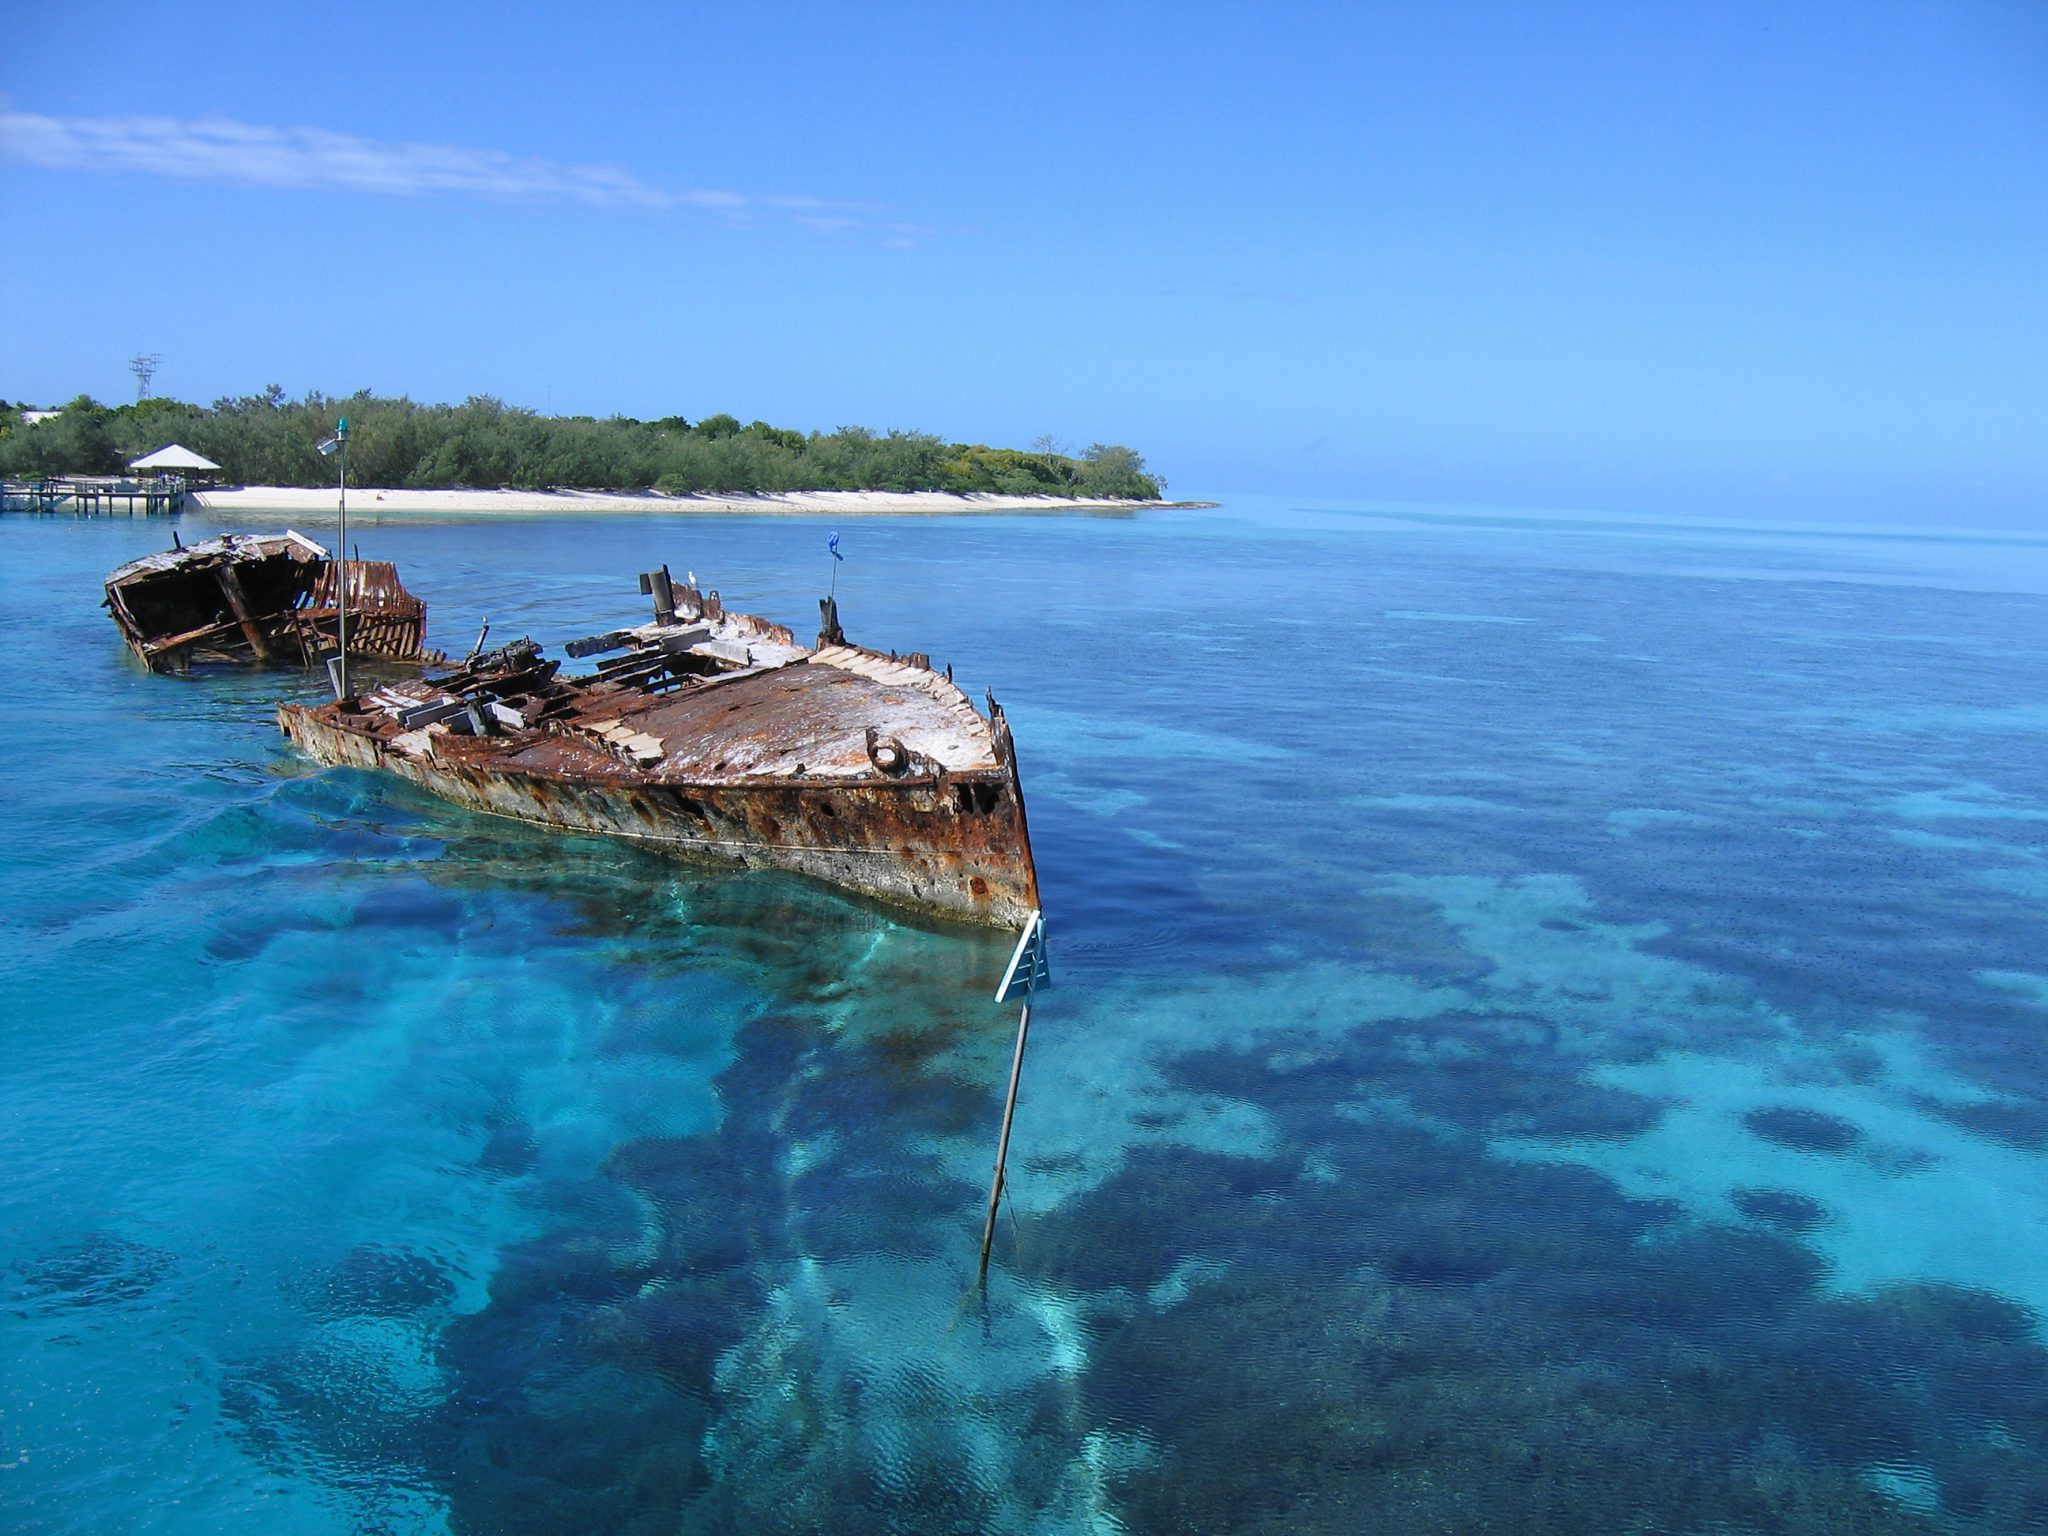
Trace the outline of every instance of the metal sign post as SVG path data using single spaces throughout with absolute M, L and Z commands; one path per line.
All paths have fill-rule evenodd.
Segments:
M 1033 990 L 1050 986 L 1042 911 L 1032 912 L 994 999 L 999 1002 L 1023 999 L 979 1261 L 978 1284 L 984 1288 L 999 1205 L 1005 1184 L 1006 1162 L 1031 1015 Z
M 329 669 L 338 702 L 349 699 L 347 648 L 348 548 L 346 512 L 346 448 L 349 429 L 348 418 L 340 417 L 335 436 L 316 445 L 323 456 L 339 451 L 339 550 L 337 570 L 337 626 L 338 654 Z

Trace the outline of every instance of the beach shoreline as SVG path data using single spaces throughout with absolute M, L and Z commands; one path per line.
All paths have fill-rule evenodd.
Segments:
M 1205 506 L 1214 503 L 1008 496 L 992 493 L 841 491 L 666 494 L 649 491 L 407 489 L 351 486 L 348 493 L 350 509 L 366 513 L 444 515 L 526 515 L 634 513 L 752 513 L 794 515 L 950 515 L 1009 513 L 1118 513 Z M 245 486 L 190 493 L 190 505 L 212 513 L 292 515 L 336 510 L 338 498 L 336 488 Z

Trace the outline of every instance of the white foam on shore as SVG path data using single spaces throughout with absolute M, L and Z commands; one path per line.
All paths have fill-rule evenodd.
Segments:
M 842 491 L 665 495 L 654 491 L 628 492 L 569 490 L 349 488 L 349 509 L 359 513 L 455 516 L 726 512 L 781 514 L 881 515 L 1099 511 L 1167 507 L 1178 503 L 978 493 Z M 336 488 L 249 486 L 195 492 L 190 499 L 199 507 L 213 513 L 294 515 L 339 510 Z

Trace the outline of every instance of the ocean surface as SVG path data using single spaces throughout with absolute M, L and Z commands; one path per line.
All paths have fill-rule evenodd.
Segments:
M 837 596 L 852 638 L 949 660 L 972 693 L 992 687 L 1015 725 L 1051 936 L 987 1295 L 971 1284 L 1016 1014 L 990 1000 L 1010 938 L 916 925 L 795 878 L 713 871 L 465 814 L 390 782 L 297 759 L 274 728 L 273 703 L 314 691 L 297 671 L 148 676 L 97 606 L 106 571 L 170 541 L 166 523 L 0 517 L 0 1528 L 14 1533 L 977 1532 L 2048 1532 L 2048 537 L 1664 523 L 1243 500 L 1206 512 L 843 521 Z M 570 638 L 641 615 L 636 572 L 663 563 L 804 632 L 828 575 L 827 522 L 788 516 L 382 522 L 358 504 L 350 533 L 429 600 L 433 643 Z

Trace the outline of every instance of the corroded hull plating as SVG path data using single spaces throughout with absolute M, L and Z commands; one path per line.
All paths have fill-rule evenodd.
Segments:
M 875 772 L 827 777 L 800 774 L 716 780 L 636 767 L 629 763 L 555 762 L 548 743 L 519 750 L 502 736 L 400 733 L 375 709 L 281 705 L 279 725 L 302 750 L 323 763 L 388 771 L 456 804 L 538 825 L 626 839 L 659 851 L 746 866 L 792 871 L 920 912 L 971 923 L 1018 927 L 1040 903 L 1010 729 L 998 709 L 987 719 L 988 766 L 950 772 L 922 759 L 897 777 Z

